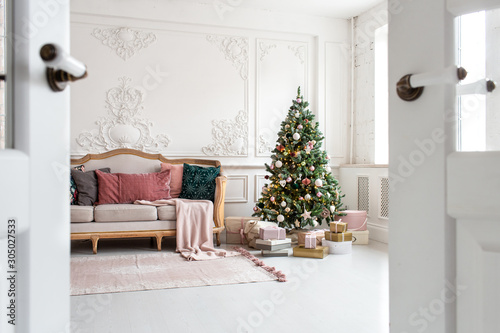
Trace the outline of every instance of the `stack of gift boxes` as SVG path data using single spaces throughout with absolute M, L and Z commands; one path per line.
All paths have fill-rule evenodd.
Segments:
M 330 223 L 330 231 L 326 231 L 324 237 L 322 241 L 322 245 L 328 247 L 330 254 L 347 254 L 352 252 L 352 232 L 347 230 L 348 225 L 346 223 L 338 221 L 334 221 Z
M 255 248 L 260 249 L 262 256 L 272 257 L 279 256 L 289 256 L 291 247 L 291 239 L 286 237 L 286 233 L 285 229 L 275 226 L 267 226 L 259 229 L 259 238 L 256 239 L 255 244 Z
M 329 251 L 328 247 L 320 245 L 325 233 L 324 230 L 311 230 L 298 233 L 298 246 L 294 247 L 293 252 L 294 257 L 320 258 L 321 259 L 328 255 Z

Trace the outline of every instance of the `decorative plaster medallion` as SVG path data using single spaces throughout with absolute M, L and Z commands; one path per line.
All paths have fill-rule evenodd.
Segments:
M 98 119 L 96 123 L 99 127 L 99 131 L 87 131 L 80 134 L 76 140 L 79 145 L 89 152 L 102 152 L 120 148 L 132 148 L 147 152 L 159 152 L 167 148 L 171 140 L 167 135 L 161 134 L 153 138 L 151 134 L 151 128 L 154 124 L 149 120 L 138 116 L 144 108 L 142 104 L 144 97 L 142 91 L 129 85 L 131 79 L 127 77 L 118 78 L 121 83 L 116 87 L 111 89 L 106 92 L 106 106 L 109 116 Z
M 278 46 L 275 44 L 267 43 L 260 41 L 259 43 L 260 57 L 260 61 L 262 61 L 266 55 L 268 55 L 271 49 L 275 48 Z
M 99 28 L 95 28 L 91 35 L 101 41 L 105 45 L 116 51 L 116 54 L 125 61 L 133 56 L 142 49 L 147 47 L 156 41 L 156 35 L 152 33 L 149 33 L 124 27 L 120 27 L 118 28 L 109 28 L 103 29 Z
M 221 52 L 225 55 L 225 59 L 231 61 L 234 67 L 239 70 L 239 74 L 244 81 L 248 78 L 248 38 L 243 37 L 231 36 L 207 35 L 206 39 L 211 43 L 217 46 Z
M 289 44 L 288 49 L 293 52 L 295 56 L 299 59 L 301 64 L 304 64 L 305 54 L 305 46 L 303 45 L 290 45 Z
M 270 143 L 265 137 L 263 134 L 259 135 L 259 145 L 258 152 L 262 154 L 271 152 L 272 151 L 272 147 Z
M 212 130 L 212 136 L 214 143 L 211 144 L 202 148 L 203 153 L 210 156 L 216 155 L 233 156 L 243 156 L 247 155 L 248 135 L 248 114 L 246 111 L 240 110 L 238 114 L 234 120 L 225 119 L 223 120 L 212 120 L 213 129 Z

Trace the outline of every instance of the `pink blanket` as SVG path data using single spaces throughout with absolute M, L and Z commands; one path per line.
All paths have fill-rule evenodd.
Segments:
M 204 260 L 215 259 L 227 256 L 240 255 L 237 252 L 213 249 L 213 202 L 205 200 L 168 199 L 170 200 L 159 200 L 153 201 L 137 200 L 134 204 L 152 205 L 156 206 L 171 205 L 175 205 L 177 218 L 176 225 L 176 251 L 188 260 Z

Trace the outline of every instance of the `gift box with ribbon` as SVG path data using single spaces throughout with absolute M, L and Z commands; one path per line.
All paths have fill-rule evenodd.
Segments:
M 347 215 L 341 216 L 335 216 L 334 220 L 341 221 L 347 223 L 349 231 L 356 230 L 363 231 L 367 230 L 367 211 L 351 210 L 340 211 Z
M 247 238 L 244 232 L 245 226 L 248 222 L 253 221 L 259 221 L 259 217 L 227 217 L 225 221 L 226 235 L 226 244 L 239 244 L 243 245 L 248 244 Z
M 333 232 L 325 232 L 325 234 L 324 238 L 329 241 L 338 242 L 352 241 L 352 232 L 335 233 Z
M 341 222 L 340 220 L 338 221 L 334 221 L 330 222 L 330 232 L 337 233 L 342 233 L 347 231 L 347 223 Z
M 305 237 L 305 242 L 304 247 L 310 249 L 316 248 L 317 244 L 316 234 L 306 234 Z
M 277 226 L 269 226 L 265 227 L 261 227 L 259 230 L 259 238 L 264 240 L 273 239 L 284 240 L 286 237 L 286 232 L 284 228 L 281 228 Z
M 305 248 L 304 246 L 300 245 L 301 246 L 294 247 L 293 250 L 293 256 L 298 257 L 317 258 L 322 259 L 326 256 L 327 256 L 329 252 L 329 248 L 326 246 L 317 246 L 316 248 L 312 249 Z
M 316 239 L 316 245 L 321 245 L 321 241 L 324 237 L 325 230 L 323 229 L 313 229 L 315 230 L 302 231 L 298 233 L 298 245 L 305 245 L 305 238 L 307 234 L 315 235 Z

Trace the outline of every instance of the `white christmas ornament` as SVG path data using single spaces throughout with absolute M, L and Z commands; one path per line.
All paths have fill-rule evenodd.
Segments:
M 332 167 L 328 166 L 324 169 L 328 172 L 331 172 L 331 168 Z
M 315 220 L 313 222 L 313 226 L 316 227 L 320 224 Z
M 284 216 L 280 214 L 280 215 L 277 216 L 277 221 L 279 222 L 283 222 L 284 220 Z
M 298 111 L 296 114 L 295 112 L 295 117 L 298 118 L 300 117 L 300 113 Z
M 282 162 L 278 160 L 278 161 L 275 162 L 275 166 L 278 168 L 281 168 L 282 166 Z
M 286 180 L 282 180 L 279 182 L 282 187 L 286 186 Z
M 297 141 L 298 140 L 300 139 L 300 134 L 298 133 L 294 133 L 293 135 L 293 139 Z
M 321 187 L 323 184 L 322 180 L 321 179 L 317 179 L 315 182 L 315 184 L 317 187 Z
M 286 213 L 290 212 L 291 209 L 288 207 L 286 209 L 285 207 L 285 212 L 288 212 Z
M 335 212 L 336 207 L 333 205 L 331 207 L 330 205 L 330 210 L 332 214 Z
M 307 194 L 304 196 L 305 200 L 310 200 L 311 198 L 312 197 L 308 194 Z
M 288 204 L 284 201 L 282 201 L 281 204 L 282 207 L 286 207 L 287 205 Z

